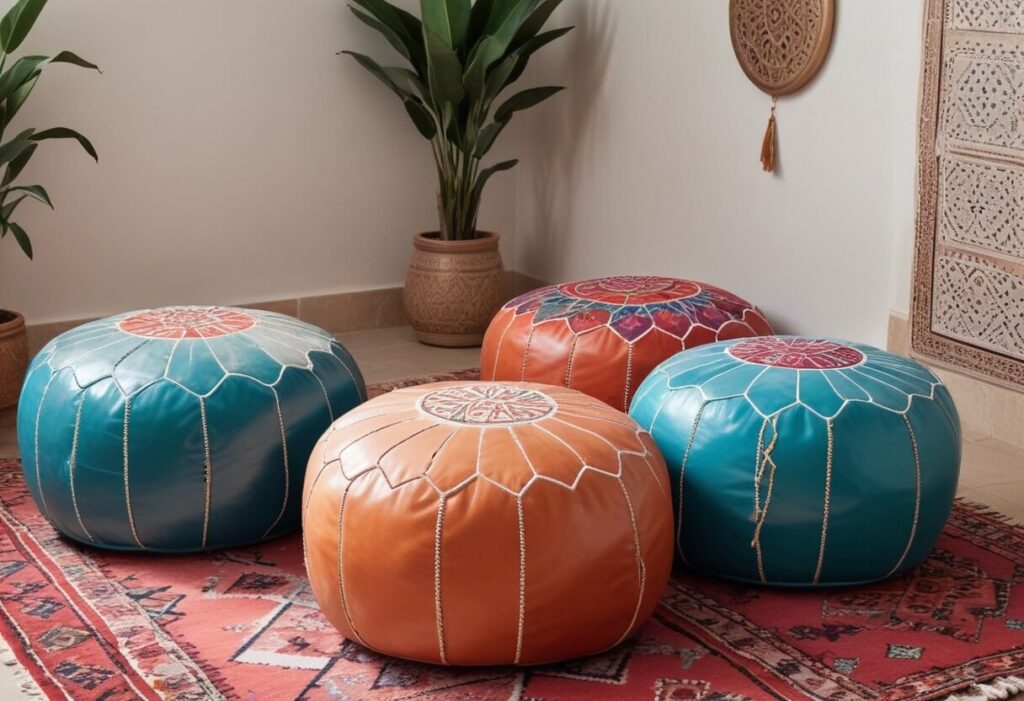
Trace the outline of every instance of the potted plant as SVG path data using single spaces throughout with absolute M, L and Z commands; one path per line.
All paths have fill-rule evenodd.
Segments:
M 554 86 L 529 88 L 497 102 L 499 95 L 520 78 L 533 52 L 573 29 L 569 27 L 540 32 L 560 0 L 421 0 L 421 19 L 383 0 L 354 0 L 350 8 L 357 18 L 379 32 L 410 66 L 402 67 L 382 66 L 366 55 L 344 50 L 392 91 L 400 100 L 419 133 L 430 142 L 437 167 L 439 230 L 414 235 L 414 251 L 404 290 L 405 311 L 421 342 L 449 347 L 479 345 L 488 322 L 503 301 L 505 282 L 496 233 L 476 229 L 482 191 L 492 174 L 515 167 L 517 159 L 482 167 L 480 163 L 515 113 L 538 104 L 563 88 Z
M 63 51 L 51 57 L 33 55 L 20 58 L 7 67 L 8 55 L 19 48 L 48 0 L 19 0 L 0 20 L 0 142 L 10 123 L 31 93 L 45 66 L 52 63 L 66 63 L 98 70 L 95 65 L 68 51 Z M 53 208 L 50 198 L 43 186 L 16 184 L 16 180 L 32 157 L 40 141 L 51 139 L 74 139 L 96 160 L 97 155 L 91 143 L 76 131 L 63 127 L 42 130 L 24 129 L 0 145 L 0 168 L 3 174 L 0 180 L 0 239 L 11 236 L 30 259 L 33 255 L 31 242 L 25 230 L 13 220 L 16 209 L 26 199 L 33 199 Z M 28 359 L 28 352 L 24 319 L 21 314 L 0 308 L 0 409 L 16 404 Z

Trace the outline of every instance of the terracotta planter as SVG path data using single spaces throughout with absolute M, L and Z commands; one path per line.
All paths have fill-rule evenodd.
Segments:
M 466 347 L 480 345 L 489 322 L 505 300 L 505 276 L 498 246 L 499 235 L 489 232 L 481 232 L 481 238 L 463 241 L 442 241 L 436 232 L 416 234 L 413 238 L 414 251 L 406 280 L 403 297 L 406 314 L 420 341 L 427 344 L 448 347 Z
M 28 349 L 24 318 L 21 314 L 0 309 L 0 409 L 12 406 L 17 403 L 28 362 Z

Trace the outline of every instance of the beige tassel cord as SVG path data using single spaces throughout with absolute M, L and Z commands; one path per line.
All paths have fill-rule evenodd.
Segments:
M 765 172 L 774 172 L 776 161 L 776 112 L 777 98 L 774 94 L 771 99 L 771 109 L 770 116 L 762 145 L 760 161 Z

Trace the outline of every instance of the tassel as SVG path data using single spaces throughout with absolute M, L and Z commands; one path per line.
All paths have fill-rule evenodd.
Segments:
M 763 140 L 760 159 L 764 172 L 774 172 L 776 159 L 776 118 L 775 114 L 776 110 L 776 97 L 772 95 L 771 112 L 766 131 Z

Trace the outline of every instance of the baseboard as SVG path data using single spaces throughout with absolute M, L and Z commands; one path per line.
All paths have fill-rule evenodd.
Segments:
M 406 325 L 407 321 L 404 311 L 401 286 L 381 289 L 255 302 L 235 306 L 273 311 L 289 315 L 337 334 Z M 28 325 L 27 330 L 29 349 L 32 356 L 54 337 L 93 319 L 72 320 Z M 507 297 L 511 298 L 545 284 L 541 281 L 514 271 L 506 271 Z
M 964 428 L 978 436 L 991 437 L 1024 449 L 1024 394 L 992 383 L 945 368 L 929 365 L 930 369 L 938 375 L 948 387 L 957 405 Z M 908 316 L 891 311 L 888 326 L 888 350 L 903 355 L 909 355 L 910 345 L 910 325 Z

